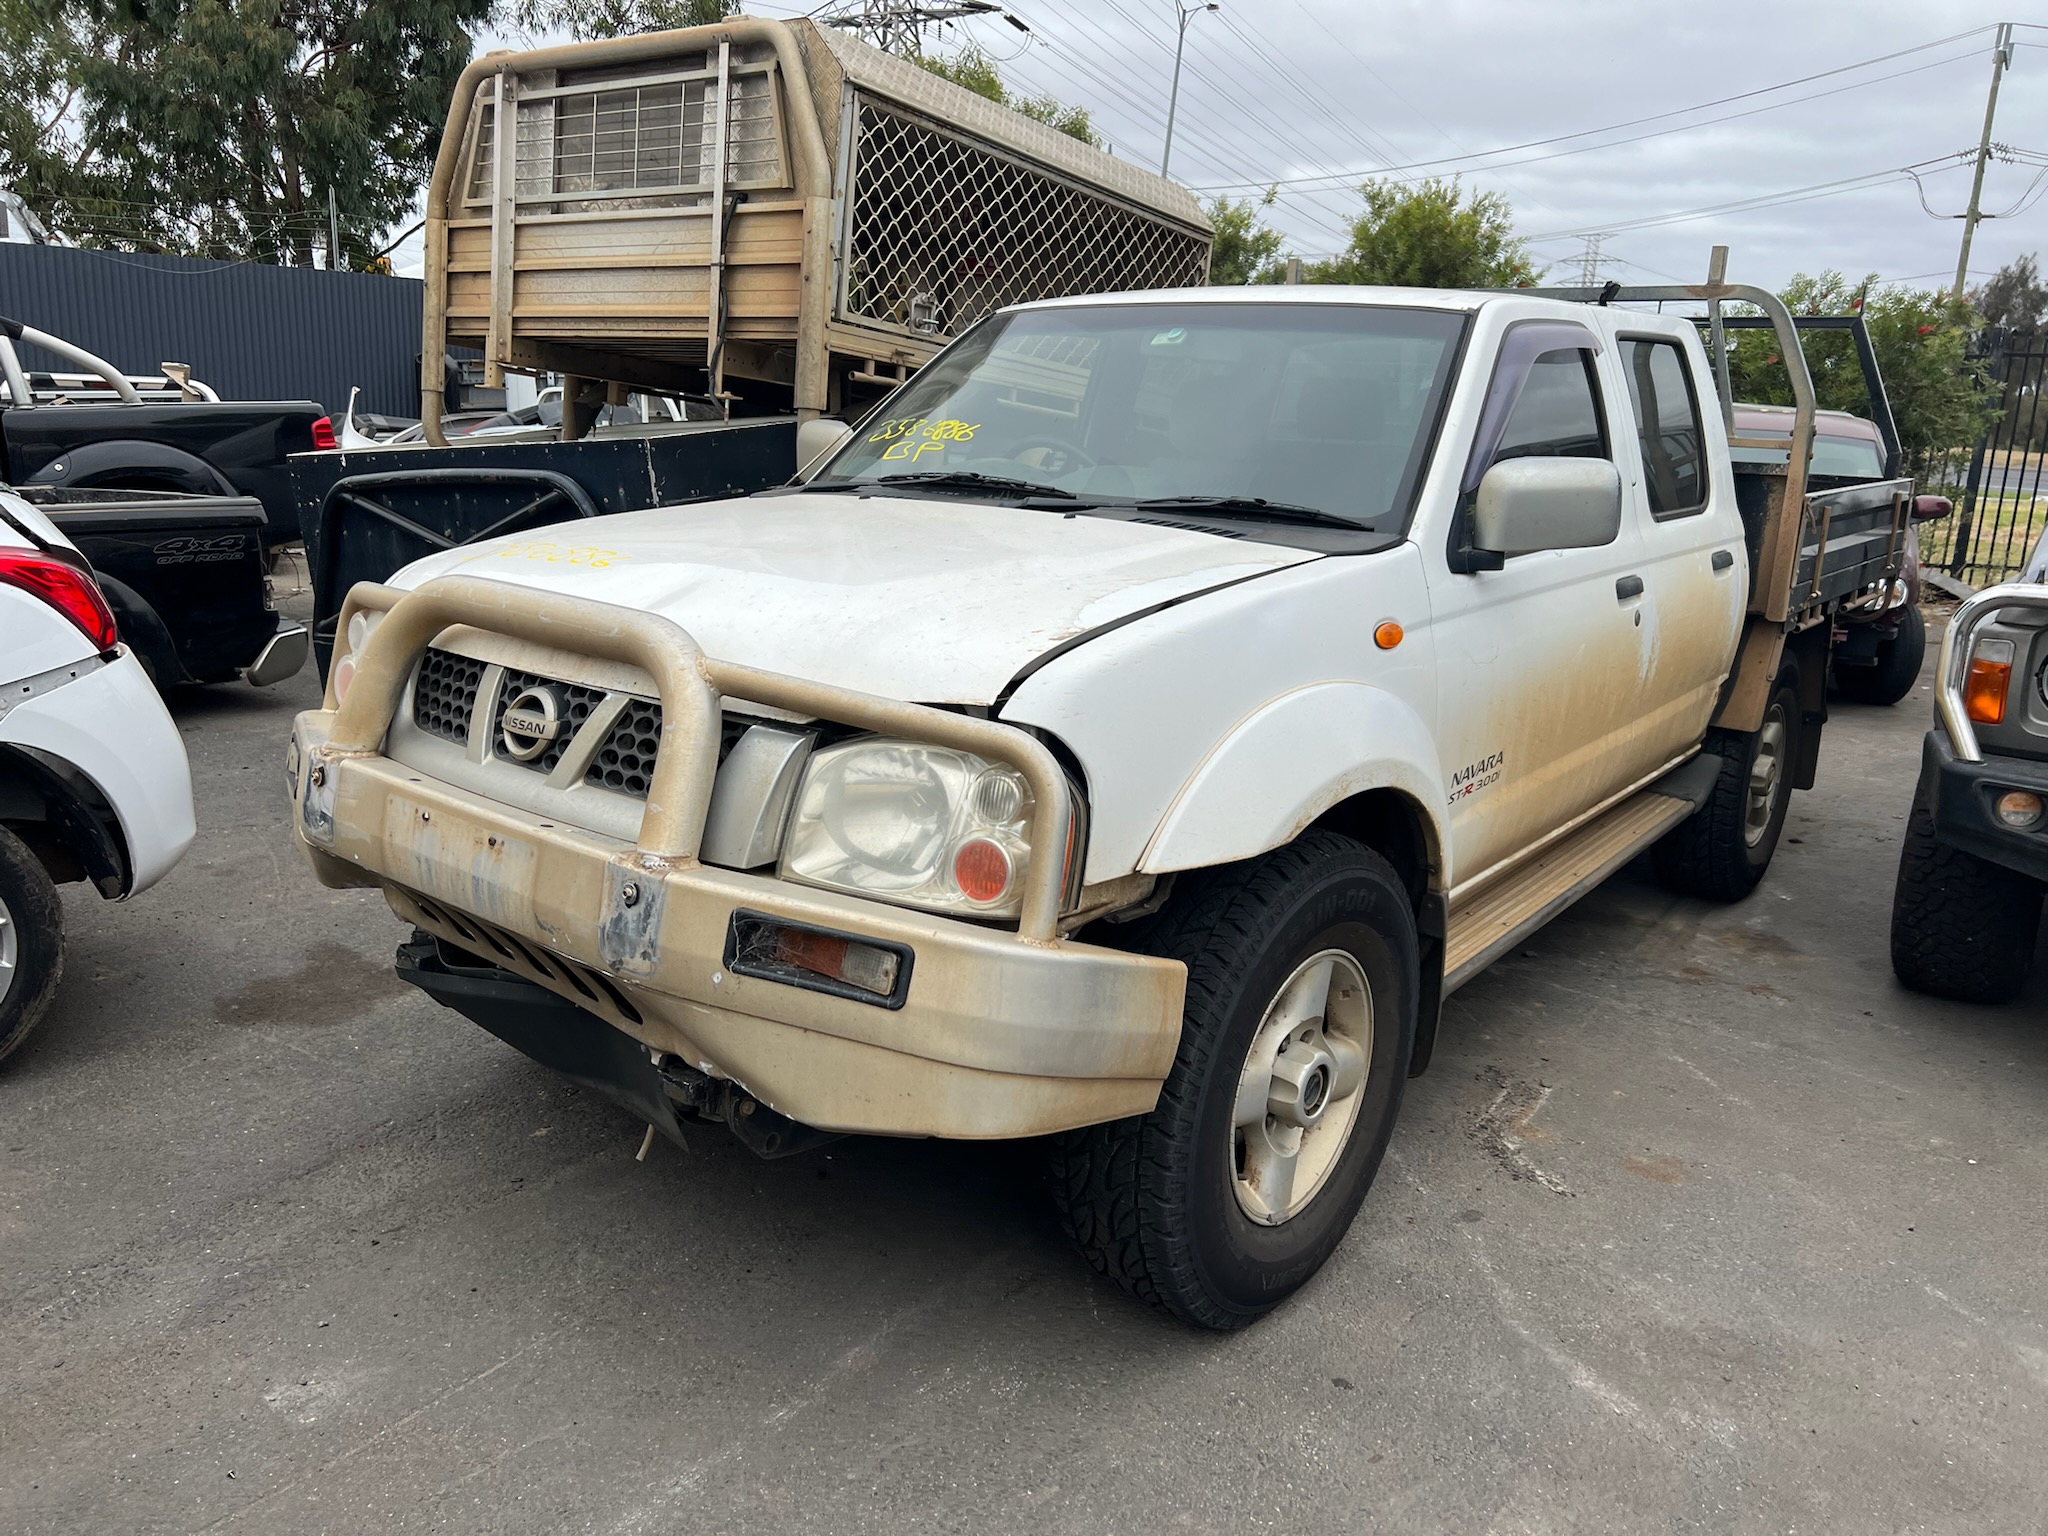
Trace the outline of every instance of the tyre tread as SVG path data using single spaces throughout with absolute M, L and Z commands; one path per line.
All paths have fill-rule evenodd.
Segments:
M 1176 1061 L 1151 1114 L 1088 1127 L 1054 1138 L 1048 1162 L 1053 1194 L 1064 1228 L 1095 1270 L 1145 1303 L 1201 1327 L 1225 1330 L 1243 1327 L 1259 1314 L 1231 1311 L 1209 1296 L 1199 1277 L 1192 1245 L 1175 1220 L 1169 1192 L 1185 1171 L 1179 1164 L 1192 1156 L 1193 1135 L 1173 1133 L 1193 1126 L 1200 1090 L 1220 1041 L 1233 959 L 1260 942 L 1260 928 L 1271 925 L 1288 888 L 1323 869 L 1333 857 L 1358 861 L 1398 884 L 1399 877 L 1378 853 L 1338 834 L 1312 829 L 1297 841 L 1257 859 L 1187 878 L 1143 943 L 1149 953 L 1182 960 L 1188 967 L 1187 998 Z
M 0 1001 L 0 1063 L 4 1063 L 28 1038 L 48 1008 L 61 977 L 63 957 L 63 907 L 55 886 L 36 854 L 8 829 L 0 826 L 0 879 L 8 886 L 9 907 L 21 906 L 15 917 L 19 933 L 16 990 Z
M 1902 850 L 1893 906 L 1890 940 L 1892 965 L 1900 982 L 1913 991 L 1962 1002 L 2003 1003 L 2018 997 L 2031 970 L 2043 905 L 2043 889 L 2038 882 L 1941 840 L 1923 790 L 1916 794 Z

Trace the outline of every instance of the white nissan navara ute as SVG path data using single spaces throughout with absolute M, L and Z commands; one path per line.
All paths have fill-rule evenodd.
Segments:
M 1885 589 L 1899 486 L 1831 487 L 1816 541 L 1811 386 L 1795 364 L 1796 450 L 1740 492 L 1705 348 L 1692 321 L 1529 294 L 1302 288 L 1192 291 L 1064 300 L 999 311 L 949 346 L 801 483 L 763 494 L 591 519 L 447 550 L 350 595 L 323 708 L 298 717 L 289 762 L 297 835 L 321 881 L 379 887 L 414 933 L 398 968 L 428 993 L 678 1139 L 687 1118 L 720 1120 L 766 1156 L 837 1134 L 1048 1139 L 1063 1220 L 1092 1263 L 1138 1296 L 1204 1327 L 1243 1326 L 1302 1286 L 1346 1233 L 1388 1145 L 1407 1078 L 1428 1060 L 1443 995 L 1642 850 L 1677 888 L 1731 900 L 1756 885 L 1817 752 L 1832 605 Z M 1777 301 L 1753 288 L 1624 291 L 1629 298 Z

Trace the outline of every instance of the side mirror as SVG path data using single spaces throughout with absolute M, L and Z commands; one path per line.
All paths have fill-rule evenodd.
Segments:
M 836 418 L 818 417 L 798 424 L 796 431 L 796 459 L 798 467 L 795 479 L 798 483 L 807 482 L 830 457 L 853 436 L 852 427 Z
M 1937 495 L 1923 494 L 1915 497 L 1909 520 L 1915 523 L 1925 522 L 1947 517 L 1952 512 L 1953 504 L 1949 498 Z
M 1507 460 L 1488 468 L 1477 489 L 1471 515 L 1471 541 L 1473 548 L 1506 557 L 1546 550 L 1595 547 L 1613 542 L 1619 535 L 1623 493 L 1618 470 L 1606 460 L 1565 457 L 1526 457 Z

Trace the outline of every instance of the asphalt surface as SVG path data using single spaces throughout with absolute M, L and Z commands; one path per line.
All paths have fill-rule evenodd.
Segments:
M 1093 1277 L 1056 1231 L 1029 1148 L 853 1141 L 770 1165 L 708 1131 L 634 1161 L 642 1129 L 391 978 L 398 927 L 375 896 L 315 887 L 287 843 L 280 757 L 290 714 L 315 696 L 309 675 L 267 694 L 224 686 L 177 701 L 197 780 L 201 838 L 167 882 L 126 907 L 70 890 L 71 952 L 63 992 L 37 1038 L 0 1076 L 0 1525 L 8 1532 L 1610 1532 L 2027 1531 L 2048 1523 L 2048 1323 L 2039 1294 L 2048 1224 L 2048 972 L 2021 1003 L 1987 1011 L 1902 993 L 1886 964 L 1886 917 L 1927 697 L 1887 711 L 1838 705 L 1817 791 L 1797 798 L 1776 867 L 1758 895 L 1730 908 L 1671 898 L 1631 869 L 1452 1001 L 1435 1067 L 1413 1085 L 1381 1179 L 1335 1261 L 1291 1306 L 1238 1337 L 1199 1336 L 1148 1313 Z

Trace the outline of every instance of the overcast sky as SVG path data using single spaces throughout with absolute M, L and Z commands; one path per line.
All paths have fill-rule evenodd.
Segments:
M 1337 250 L 1363 174 L 1604 129 L 1608 131 L 1401 174 L 1462 171 L 1468 184 L 1503 193 L 1554 280 L 1576 278 L 1589 231 L 1605 232 L 1602 275 L 1635 282 L 1700 279 L 1712 243 L 1732 246 L 1731 278 L 1779 287 L 1796 272 L 1832 268 L 1933 287 L 1952 279 L 1971 172 L 1957 151 L 1975 150 L 1991 71 L 1992 22 L 2031 18 L 2014 5 L 1927 0 L 1715 0 L 1681 5 L 1659 0 L 1226 0 L 1190 20 L 1171 174 L 1201 192 L 1257 196 L 1277 181 L 1280 195 L 1266 216 L 1304 256 Z M 1173 64 L 1174 0 L 1007 0 L 1031 36 L 994 17 L 950 25 L 932 36 L 940 53 L 971 39 L 986 47 L 1011 84 L 1085 106 L 1117 155 L 1157 169 Z M 2048 249 L 2048 26 L 2018 27 L 1993 137 L 2034 160 L 1990 166 L 1983 207 L 2009 216 L 1980 225 L 1970 267 L 1979 279 L 2016 255 Z M 1820 187 L 1827 195 L 1670 223 L 1667 216 Z M 797 15 L 813 5 L 762 3 L 747 7 L 762 15 Z M 1918 166 L 1928 212 L 1902 167 Z

